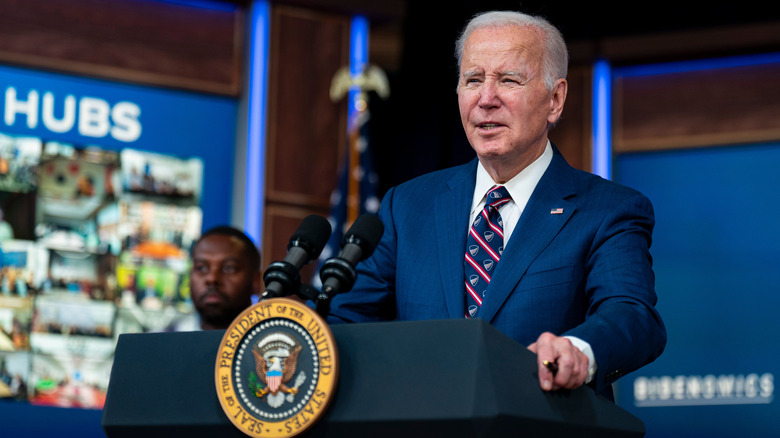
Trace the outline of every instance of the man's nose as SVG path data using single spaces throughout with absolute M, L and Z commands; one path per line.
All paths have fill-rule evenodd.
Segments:
M 494 107 L 500 105 L 500 100 L 498 94 L 498 88 L 494 81 L 485 81 L 479 91 L 480 94 L 478 104 L 481 107 Z
M 221 277 L 220 274 L 220 270 L 218 269 L 209 269 L 206 274 L 206 275 L 205 279 L 207 283 L 217 283 L 219 282 Z

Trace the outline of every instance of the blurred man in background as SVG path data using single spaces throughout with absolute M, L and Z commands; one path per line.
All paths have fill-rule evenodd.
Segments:
M 192 248 L 192 266 L 190 276 L 190 284 L 192 301 L 200 317 L 200 328 L 204 330 L 226 329 L 241 312 L 252 305 L 252 296 L 258 294 L 262 283 L 260 268 L 260 254 L 256 246 L 246 234 L 235 228 L 227 226 L 218 226 L 205 232 Z

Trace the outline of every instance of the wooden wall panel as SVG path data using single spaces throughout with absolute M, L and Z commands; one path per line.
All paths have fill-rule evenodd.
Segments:
M 569 88 L 562 116 L 559 122 L 550 132 L 549 138 L 559 149 L 569 163 L 576 168 L 588 171 L 592 171 L 592 130 L 591 126 L 592 102 L 592 68 L 588 66 L 576 66 L 569 69 L 568 78 Z
M 264 226 L 266 230 L 262 245 L 261 266 L 264 271 L 271 262 L 283 260 L 286 254 L 286 249 L 290 238 L 295 232 L 303 219 L 311 214 L 318 214 L 327 218 L 328 209 L 318 210 L 306 207 L 270 205 L 266 209 Z M 302 281 L 308 284 L 315 273 L 316 264 L 312 262 L 301 269 L 300 273 Z
M 616 79 L 614 101 L 614 150 L 620 152 L 757 142 L 780 139 L 780 80 L 780 63 L 776 63 L 652 75 L 620 77 Z
M 240 90 L 240 77 L 244 20 L 243 7 L 228 4 L 223 8 L 211 9 L 177 3 L 141 0 L 3 0 L 0 9 L 0 62 L 109 79 L 237 96 Z
M 340 158 L 346 146 L 346 102 L 332 103 L 329 97 L 330 82 L 336 71 L 349 62 L 349 40 L 350 16 L 325 13 L 286 6 L 275 6 L 272 10 L 270 49 L 269 96 L 266 189 L 266 224 L 263 236 L 264 262 L 284 259 L 289 238 L 306 215 L 313 214 L 327 215 L 331 193 L 336 183 Z M 280 214 L 279 210 L 288 212 L 295 209 L 296 214 Z
M 708 58 L 758 53 L 768 53 L 777 51 L 780 47 L 780 21 L 684 30 L 672 32 L 655 33 L 619 36 L 591 42 L 593 51 L 597 52 L 599 57 L 607 59 L 615 65 L 624 65 Z

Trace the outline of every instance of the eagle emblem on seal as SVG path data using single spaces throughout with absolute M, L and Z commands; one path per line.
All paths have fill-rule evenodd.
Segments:
M 291 402 L 299 387 L 305 379 L 304 373 L 299 374 L 294 386 L 289 383 L 296 374 L 298 357 L 303 347 L 289 336 L 283 333 L 272 333 L 261 339 L 252 350 L 255 361 L 255 371 L 262 385 L 257 385 L 254 389 L 255 395 L 261 399 L 266 398 L 268 403 L 271 407 L 279 407 L 284 401 L 287 394 L 287 400 Z

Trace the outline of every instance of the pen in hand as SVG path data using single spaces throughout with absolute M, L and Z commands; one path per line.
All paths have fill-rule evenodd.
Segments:
M 554 375 L 556 374 L 558 370 L 558 366 L 557 365 L 554 361 L 545 360 L 541 363 Z

